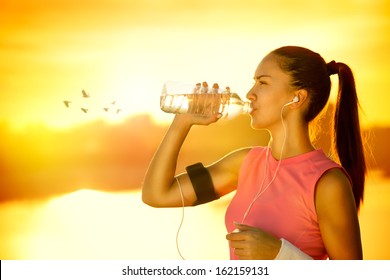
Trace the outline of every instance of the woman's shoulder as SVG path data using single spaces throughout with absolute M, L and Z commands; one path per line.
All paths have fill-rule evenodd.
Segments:
M 247 148 L 248 154 L 248 155 L 257 156 L 261 154 L 265 153 L 268 147 L 266 146 L 255 146 Z
M 242 164 L 247 158 L 252 156 L 257 153 L 258 147 L 244 147 L 232 151 L 216 162 L 219 166 L 234 170 L 239 169 Z
M 217 169 L 229 170 L 232 172 L 238 173 L 244 163 L 244 167 L 249 162 L 253 162 L 254 158 L 259 158 L 259 154 L 263 153 L 266 149 L 266 147 L 261 147 L 255 146 L 257 147 L 246 147 L 237 149 L 229 153 L 222 158 L 218 161 L 211 165 L 219 168 Z
M 342 168 L 333 168 L 326 171 L 320 178 L 317 183 L 316 190 L 316 201 L 317 209 L 326 207 L 330 206 L 329 201 L 341 201 L 350 200 L 354 201 L 353 196 L 351 183 L 349 177 Z M 319 205 L 323 205 L 322 207 L 317 206 Z
M 224 158 L 227 159 L 237 159 L 241 161 L 252 151 L 253 147 L 245 147 L 241 148 L 234 150 L 226 155 Z
M 267 149 L 267 147 L 261 146 L 253 146 L 251 147 L 246 147 L 235 150 L 228 155 L 240 158 L 243 160 L 246 158 L 258 157 L 260 155 L 264 153 Z
M 349 177 L 346 173 L 342 168 L 332 168 L 325 171 L 317 183 L 317 187 L 324 188 L 327 190 L 332 191 L 336 191 L 340 189 L 341 188 L 351 188 L 351 183 Z

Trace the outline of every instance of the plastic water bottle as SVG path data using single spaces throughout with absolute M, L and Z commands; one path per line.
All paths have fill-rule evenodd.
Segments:
M 194 85 L 175 82 L 166 82 L 163 87 L 162 93 L 160 99 L 160 106 L 162 111 L 175 114 L 186 113 L 194 114 L 204 116 L 210 116 L 220 112 L 221 118 L 230 119 L 241 114 L 246 114 L 250 113 L 250 102 L 244 102 L 237 93 L 232 93 L 229 87 L 227 87 L 223 90 L 221 90 L 216 82 L 211 89 L 206 82 L 200 83 Z

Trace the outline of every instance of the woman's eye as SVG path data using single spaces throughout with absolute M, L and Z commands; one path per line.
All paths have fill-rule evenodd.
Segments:
M 255 80 L 253 84 L 256 85 L 263 86 L 261 85 L 266 85 L 267 83 L 265 81 L 261 80 L 256 80 L 256 82 Z

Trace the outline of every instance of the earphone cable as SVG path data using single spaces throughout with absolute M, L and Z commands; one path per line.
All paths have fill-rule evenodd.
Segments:
M 283 117 L 283 111 L 285 107 L 290 104 L 286 104 L 282 107 L 281 112 L 281 116 L 280 114 L 282 124 L 284 131 L 284 138 L 280 154 L 279 161 L 275 171 L 273 177 L 266 187 L 263 190 L 263 185 L 266 179 L 267 172 L 265 172 L 265 173 L 261 186 L 259 190 L 245 212 L 241 223 L 244 223 L 245 218 L 246 218 L 255 202 L 268 188 L 273 182 L 275 179 L 282 161 L 282 156 L 286 141 L 287 135 L 287 130 Z M 266 170 L 268 169 L 268 162 L 269 164 L 268 157 L 268 150 L 269 152 L 270 141 L 267 148 L 266 161 Z
M 176 182 L 177 180 L 178 187 L 180 194 L 182 205 L 182 214 L 181 221 L 176 234 L 176 245 L 178 253 L 183 261 L 185 259 L 182 254 L 180 250 L 179 241 L 179 234 L 183 224 L 184 220 L 185 205 L 184 204 L 184 198 L 182 190 L 178 177 L 175 176 Z

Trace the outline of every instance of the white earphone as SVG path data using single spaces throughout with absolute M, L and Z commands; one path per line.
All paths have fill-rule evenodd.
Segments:
M 298 96 L 295 96 L 292 101 L 285 104 L 284 106 L 290 105 L 291 104 L 296 103 L 300 101 Z

